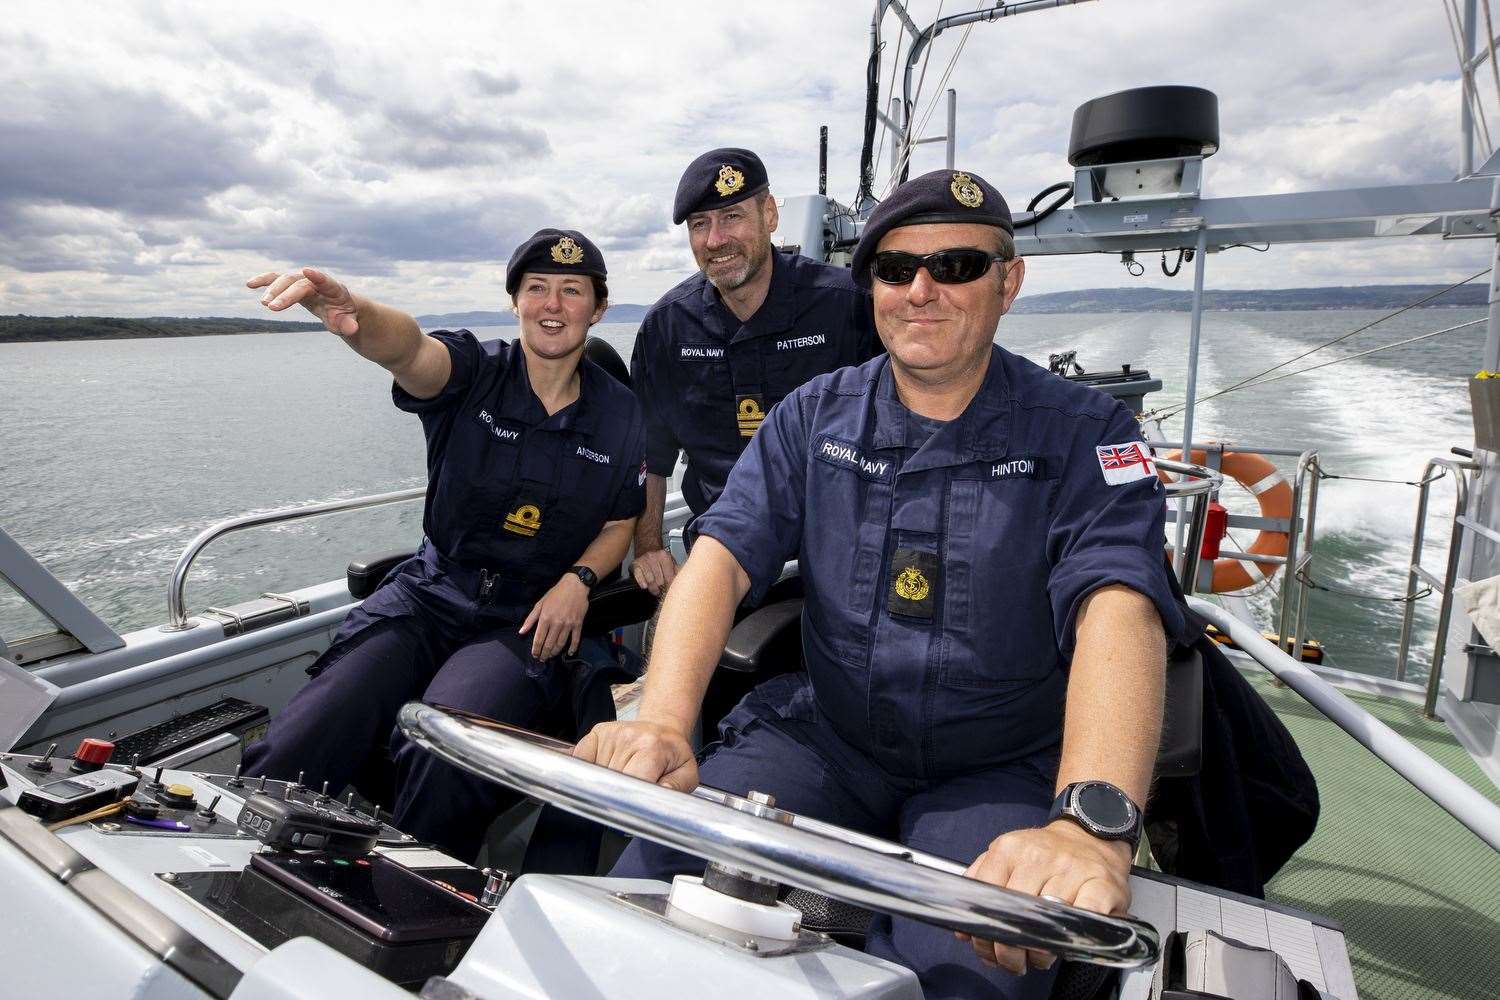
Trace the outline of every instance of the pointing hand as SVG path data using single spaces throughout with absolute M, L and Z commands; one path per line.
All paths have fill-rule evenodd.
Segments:
M 358 333 L 357 305 L 353 296 L 346 287 L 327 274 L 310 267 L 304 267 L 297 271 L 284 273 L 266 272 L 247 281 L 247 287 L 253 289 L 266 288 L 261 303 L 273 311 L 281 311 L 299 302 L 322 321 L 329 331 L 347 337 Z

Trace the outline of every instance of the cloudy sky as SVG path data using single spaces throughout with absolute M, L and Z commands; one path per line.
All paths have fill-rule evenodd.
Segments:
M 817 126 L 830 126 L 830 193 L 847 202 L 855 190 L 870 6 L 861 0 L 646 3 L 321 3 L 317 5 L 10 2 L 0 33 L 0 314 L 255 315 L 259 309 L 243 278 L 266 268 L 308 263 L 325 266 L 363 292 L 416 313 L 503 307 L 502 268 L 511 248 L 541 225 L 583 229 L 605 248 L 615 301 L 649 302 L 691 271 L 685 236 L 670 224 L 670 198 L 685 162 L 712 145 L 749 145 L 765 158 L 779 196 L 815 191 Z M 1167 82 L 1205 85 L 1221 96 L 1222 152 L 1208 162 L 1206 193 L 1228 195 L 1448 179 L 1456 171 L 1458 96 L 1453 48 L 1441 3 L 1400 0 L 1103 0 L 975 27 L 949 82 L 958 89 L 959 166 L 982 173 L 1021 205 L 1040 187 L 1071 176 L 1065 153 L 1072 110 L 1084 100 L 1122 88 Z M 1486 244 L 1427 241 L 1363 248 L 1335 245 L 1226 253 L 1209 261 L 1209 285 L 1236 288 L 1447 280 L 1487 265 Z M 1032 292 L 1131 283 L 1115 258 L 1037 260 L 1027 278 Z M 935 44 L 928 76 L 937 78 L 963 35 L 950 31 Z M 919 24 L 973 4 L 911 0 Z M 941 166 L 941 144 L 919 149 L 915 171 Z M 1166 284 L 1153 263 L 1141 283 Z

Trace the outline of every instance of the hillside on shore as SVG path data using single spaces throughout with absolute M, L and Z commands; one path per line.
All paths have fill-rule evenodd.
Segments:
M 320 323 L 273 321 L 225 317 L 180 318 L 176 317 L 121 318 L 81 316 L 41 317 L 14 315 L 0 317 L 0 343 L 45 341 L 198 336 L 322 330 Z M 1408 306 L 1447 287 L 1433 284 L 1399 284 L 1254 290 L 1209 290 L 1204 293 L 1205 308 L 1210 311 L 1387 310 Z M 1191 310 L 1191 291 L 1135 286 L 1020 295 L 1012 311 L 1019 314 L 1186 312 Z M 517 317 L 509 311 L 468 311 L 415 316 L 419 325 L 428 330 L 485 327 L 508 327 L 517 325 Z M 1488 284 L 1473 283 L 1445 292 L 1423 307 L 1482 307 L 1487 304 Z M 621 302 L 610 307 L 605 323 L 638 323 L 650 307 L 645 305 Z

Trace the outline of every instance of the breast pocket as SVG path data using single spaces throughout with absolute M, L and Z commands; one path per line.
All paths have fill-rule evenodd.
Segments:
M 950 568 L 945 605 L 946 621 L 942 681 L 952 687 L 990 689 L 1032 682 L 1056 667 L 1057 655 L 1048 585 L 1050 570 L 1046 542 L 1055 480 L 1005 479 L 996 481 L 954 482 L 946 550 Z
M 806 336 L 777 338 L 770 343 L 765 362 L 768 382 L 767 393 L 770 402 L 778 401 L 814 377 L 837 367 L 835 353 L 826 333 Z M 781 349 L 781 345 L 795 345 L 804 339 L 817 342 L 802 346 L 791 346 Z
M 522 450 L 524 430 L 495 418 L 482 407 L 460 424 L 445 453 L 443 473 L 447 495 L 466 508 L 498 508 L 513 493 L 518 475 L 518 462 Z

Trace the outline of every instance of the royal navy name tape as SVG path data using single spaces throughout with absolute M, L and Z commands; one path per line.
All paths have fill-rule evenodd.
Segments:
M 891 460 L 865 457 L 856 445 L 825 435 L 817 440 L 814 450 L 815 457 L 832 465 L 853 471 L 867 479 L 883 481 L 891 476 L 894 464 Z
M 518 440 L 520 435 L 519 430 L 506 427 L 496 422 L 493 416 L 485 409 L 481 409 L 476 415 L 479 422 L 487 427 L 491 434 L 502 441 L 513 442 Z

